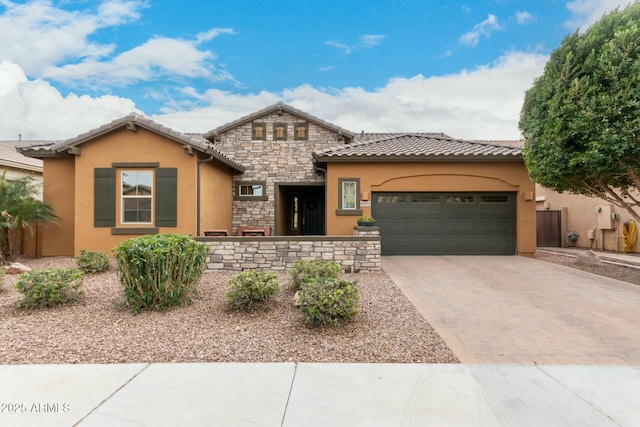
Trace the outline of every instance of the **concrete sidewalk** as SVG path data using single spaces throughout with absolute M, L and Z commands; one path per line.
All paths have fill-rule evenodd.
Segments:
M 263 364 L 216 363 L 208 364 L 44 365 L 0 365 L 0 426 L 11 426 L 350 426 L 636 426 L 640 424 L 640 366 L 554 366 L 398 364 L 352 364 L 270 363 Z

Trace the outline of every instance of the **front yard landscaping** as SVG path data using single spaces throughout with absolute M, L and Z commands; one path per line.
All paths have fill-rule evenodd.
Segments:
M 123 288 L 117 277 L 114 261 L 108 272 L 85 276 L 84 285 L 85 296 L 80 302 L 48 309 L 22 309 L 17 306 L 21 296 L 14 288 L 17 276 L 7 274 L 0 298 L 0 364 L 87 363 L 188 362 L 385 362 L 455 363 L 459 362 L 440 337 L 419 314 L 385 273 L 344 274 L 344 278 L 356 282 L 360 293 L 358 317 L 337 327 L 320 328 L 307 326 L 303 314 L 293 303 L 292 281 L 286 272 L 278 273 L 278 279 L 282 289 L 267 306 L 266 310 L 229 311 L 226 295 L 230 288 L 229 282 L 238 272 L 205 273 L 198 287 L 199 291 L 193 303 L 159 312 L 147 311 L 135 314 L 124 304 Z M 19 260 L 33 269 L 50 268 L 75 268 L 75 259 L 68 257 Z

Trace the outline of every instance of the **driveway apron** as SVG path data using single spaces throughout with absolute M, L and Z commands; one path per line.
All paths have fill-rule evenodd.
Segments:
M 430 324 L 443 338 L 462 363 L 612 364 L 617 365 L 640 365 L 640 286 L 587 273 L 582 271 L 519 256 L 502 257 L 494 256 L 443 256 L 401 257 L 383 257 L 381 266 Z

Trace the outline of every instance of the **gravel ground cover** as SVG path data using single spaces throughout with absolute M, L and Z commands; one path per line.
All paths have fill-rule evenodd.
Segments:
M 124 307 L 121 287 L 113 266 L 109 272 L 85 277 L 84 286 L 86 295 L 82 303 L 50 309 L 26 310 L 15 307 L 21 296 L 14 288 L 15 276 L 7 275 L 0 297 L 0 364 L 100 363 L 169 362 L 366 362 L 458 363 L 457 359 L 441 338 L 420 315 L 385 273 L 344 275 L 348 280 L 357 280 L 361 296 L 359 318 L 338 328 L 314 328 L 306 326 L 301 312 L 293 306 L 291 284 L 286 272 L 279 275 L 282 291 L 266 311 L 230 312 L 225 309 L 225 295 L 229 288 L 228 281 L 237 273 L 205 273 L 199 287 L 200 293 L 192 304 L 162 312 L 146 312 L 136 315 Z M 74 268 L 75 260 L 67 257 L 19 260 L 33 269 L 55 267 Z
M 618 265 L 604 264 L 597 266 L 580 265 L 576 263 L 576 258 L 562 255 L 553 254 L 541 251 L 536 252 L 536 259 L 566 266 L 578 269 L 599 275 L 635 284 L 640 286 L 640 269 L 636 268 L 622 266 Z

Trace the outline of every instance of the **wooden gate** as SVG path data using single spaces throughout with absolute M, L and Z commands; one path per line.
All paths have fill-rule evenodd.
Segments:
M 551 210 L 545 210 L 543 211 L 536 211 L 536 239 L 538 247 L 561 247 L 561 211 Z

